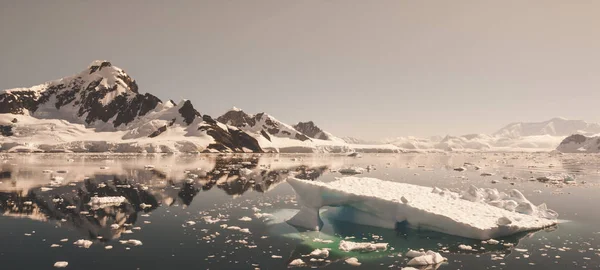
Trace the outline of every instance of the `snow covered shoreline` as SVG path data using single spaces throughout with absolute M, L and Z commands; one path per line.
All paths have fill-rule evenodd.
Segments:
M 287 222 L 292 225 L 308 229 L 319 230 L 323 223 L 319 215 L 319 209 L 324 206 L 341 206 L 345 210 L 338 213 L 338 218 L 361 224 L 393 229 L 400 225 L 426 229 L 463 237 L 483 240 L 505 236 L 521 232 L 539 229 L 557 224 L 556 213 L 547 209 L 545 205 L 535 206 L 516 190 L 506 194 L 489 189 L 479 189 L 472 187 L 460 194 L 446 190 L 408 184 L 385 181 L 373 178 L 345 177 L 329 183 L 302 180 L 291 178 L 287 180 L 296 191 L 301 211 Z

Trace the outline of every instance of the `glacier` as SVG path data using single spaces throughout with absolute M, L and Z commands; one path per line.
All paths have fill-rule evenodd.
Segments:
M 540 229 L 558 224 L 557 215 L 554 211 L 547 209 L 546 205 L 535 206 L 530 202 L 517 190 L 512 190 L 508 193 L 499 192 L 494 189 L 479 189 L 472 186 L 460 193 L 442 189 L 380 180 L 375 178 L 359 177 L 344 177 L 328 183 L 289 178 L 287 182 L 296 190 L 298 204 L 301 208 L 297 214 L 286 222 L 291 225 L 311 230 L 318 230 L 324 225 L 318 211 L 325 206 L 336 206 L 341 209 L 339 218 L 360 224 L 393 229 L 397 229 L 403 226 L 434 231 L 468 238 L 484 240 L 506 236 L 521 232 Z

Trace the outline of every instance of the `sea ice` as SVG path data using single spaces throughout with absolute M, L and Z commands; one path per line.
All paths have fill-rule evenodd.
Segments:
M 393 229 L 399 226 L 407 226 L 426 229 L 454 235 L 482 240 L 510 235 L 515 233 L 543 228 L 557 223 L 557 214 L 543 204 L 537 207 L 532 204 L 518 191 L 512 189 L 508 194 L 492 189 L 481 189 L 471 186 L 460 194 L 446 190 L 435 192 L 429 187 L 385 181 L 373 178 L 346 177 L 327 183 L 289 178 L 288 181 L 297 193 L 298 203 L 301 208 L 299 212 L 287 222 L 292 225 L 308 229 L 318 230 L 323 224 L 319 215 L 319 209 L 324 206 L 344 206 L 339 208 L 350 209 L 351 213 L 335 217 L 357 223 Z
M 382 250 L 386 250 L 388 245 L 388 243 L 360 243 L 342 240 L 341 240 L 339 245 L 339 249 L 342 251 L 348 252 L 353 251 L 373 251 L 381 249 Z

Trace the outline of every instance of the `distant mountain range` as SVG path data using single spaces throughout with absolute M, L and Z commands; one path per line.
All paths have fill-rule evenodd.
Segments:
M 192 152 L 327 152 L 332 153 L 353 152 L 448 151 L 487 151 L 554 150 L 566 136 L 574 134 L 589 136 L 600 133 L 600 124 L 557 118 L 537 123 L 512 123 L 490 135 L 480 134 L 425 138 L 399 137 L 376 142 L 349 137 L 338 137 L 322 129 L 311 121 L 289 125 L 266 113 L 249 114 L 235 107 L 215 119 L 208 115 L 201 114 L 188 99 L 177 103 L 171 100 L 163 101 L 149 93 L 141 94 L 135 81 L 123 70 L 106 61 L 94 61 L 86 69 L 75 75 L 28 88 L 7 89 L 0 93 L 0 151 L 19 152 Z M 573 142 L 582 143 L 582 137 L 574 137 L 563 150 L 572 152 Z M 592 149 L 591 142 L 577 149 Z
M 590 123 L 580 120 L 569 120 L 562 118 L 553 118 L 549 120 L 542 122 L 524 123 L 522 122 L 510 124 L 494 133 L 493 136 L 518 138 L 516 137 L 531 136 L 549 135 L 554 136 L 568 136 L 574 134 L 592 135 L 600 133 L 600 124 L 596 123 Z

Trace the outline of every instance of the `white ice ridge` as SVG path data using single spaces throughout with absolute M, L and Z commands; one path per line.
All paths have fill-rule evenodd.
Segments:
M 539 229 L 557 224 L 556 213 L 542 205 L 538 207 L 534 206 L 519 192 L 515 190 L 507 194 L 496 191 L 471 187 L 461 194 L 447 190 L 402 183 L 390 182 L 373 178 L 346 177 L 327 183 L 289 178 L 288 183 L 292 185 L 297 194 L 300 211 L 287 222 L 291 225 L 317 231 L 323 224 L 319 215 L 319 209 L 324 206 L 342 206 L 345 220 L 362 224 L 394 229 L 400 225 L 431 230 L 453 235 L 481 240 L 500 237 L 526 231 Z

